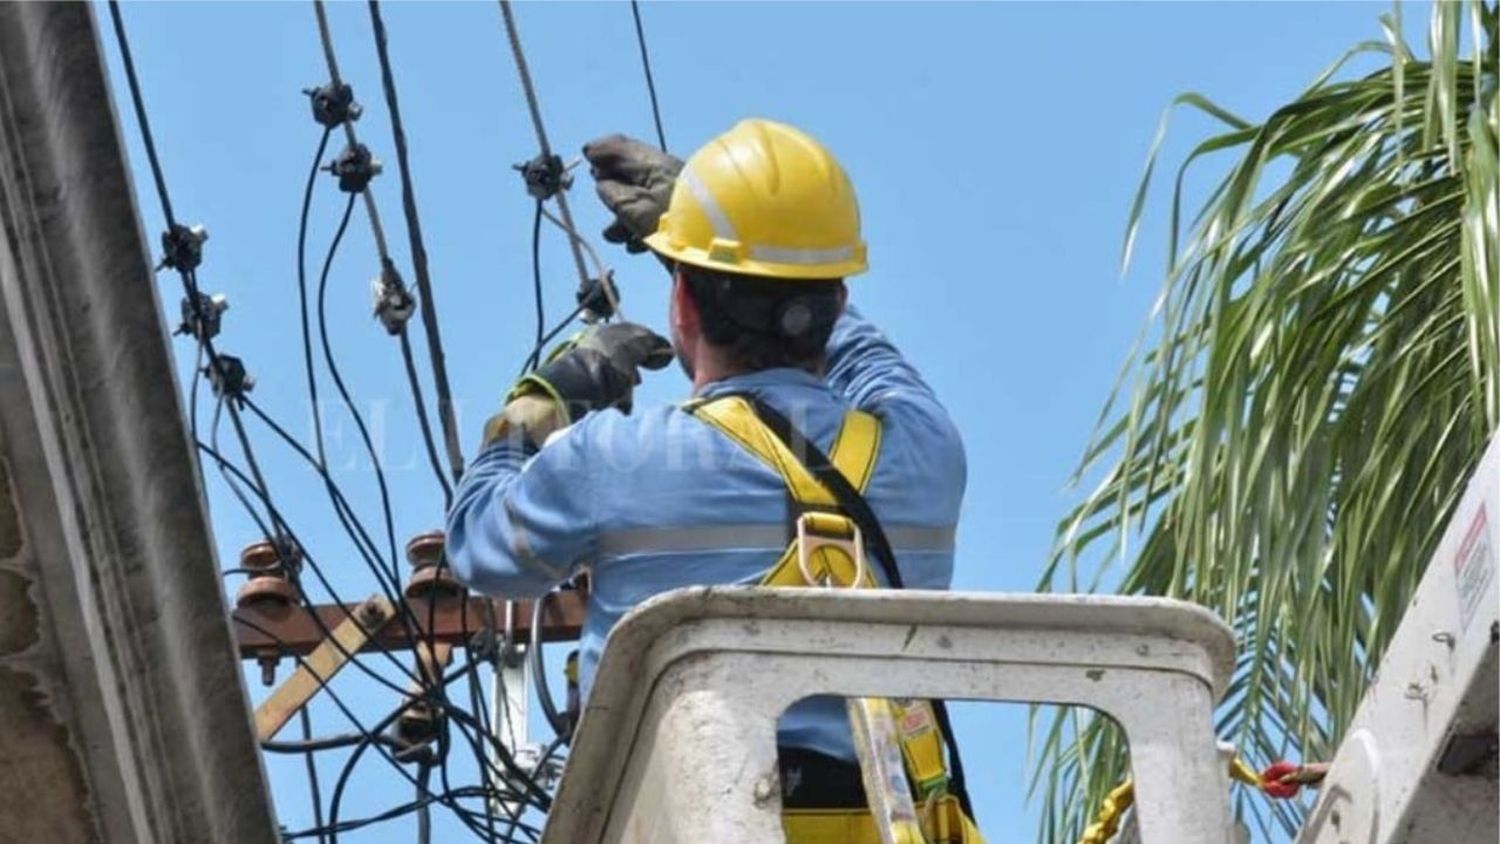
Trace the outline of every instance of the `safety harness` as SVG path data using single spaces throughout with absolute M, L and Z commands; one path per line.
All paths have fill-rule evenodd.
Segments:
M 866 548 L 873 550 L 891 588 L 904 586 L 884 531 L 863 497 L 878 459 L 883 431 L 878 418 L 856 409 L 847 412 L 833 445 L 826 457 L 777 411 L 750 395 L 731 394 L 690 401 L 683 408 L 756 456 L 780 476 L 787 487 L 791 520 L 789 546 L 760 582 L 763 586 L 873 588 L 882 586 L 866 562 Z M 904 768 L 919 810 L 920 838 L 931 844 L 984 844 L 966 809 L 959 766 L 952 777 L 944 757 L 944 740 L 951 735 L 941 703 L 912 699 L 863 700 L 863 704 L 881 708 L 894 724 Z M 869 810 L 785 810 L 783 820 L 790 844 L 878 843 L 887 839 Z

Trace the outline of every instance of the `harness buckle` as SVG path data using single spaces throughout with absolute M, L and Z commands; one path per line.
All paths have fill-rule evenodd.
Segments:
M 795 523 L 799 571 L 808 585 L 832 588 L 862 588 L 867 576 L 863 537 L 858 525 L 846 519 L 848 529 L 853 533 L 849 536 L 838 536 L 819 531 L 814 522 L 819 513 L 806 511 L 798 516 Z M 820 576 L 814 576 L 811 564 L 812 551 L 828 546 L 843 551 L 856 565 L 851 583 L 840 583 L 834 580 L 832 571 L 826 571 Z

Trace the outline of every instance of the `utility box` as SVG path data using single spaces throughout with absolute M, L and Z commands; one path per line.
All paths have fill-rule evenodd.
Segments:
M 1500 690 L 1497 656 L 1500 640 L 1500 594 L 1496 570 L 1500 530 L 1500 440 L 1491 443 L 1456 510 L 1336 756 L 1317 803 L 1298 840 L 1299 844 L 1420 844 L 1494 844 L 1500 837 L 1500 787 L 1497 781 L 1497 694 Z

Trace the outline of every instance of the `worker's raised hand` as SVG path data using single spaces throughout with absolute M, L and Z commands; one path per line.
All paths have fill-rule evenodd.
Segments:
M 590 163 L 598 195 L 615 216 L 614 222 L 604 229 L 603 236 L 607 241 L 625 244 L 630 253 L 645 251 L 643 239 L 656 231 L 658 221 L 668 207 L 674 183 L 683 166 L 682 161 L 644 142 L 616 133 L 593 141 L 584 146 L 583 153 Z
M 633 387 L 640 382 L 640 369 L 662 369 L 674 359 L 670 341 L 643 326 L 626 321 L 588 328 L 555 353 L 536 371 L 524 377 L 512 392 L 511 397 L 540 394 L 559 402 L 570 420 L 575 422 L 590 411 L 616 406 L 626 413 L 630 412 Z

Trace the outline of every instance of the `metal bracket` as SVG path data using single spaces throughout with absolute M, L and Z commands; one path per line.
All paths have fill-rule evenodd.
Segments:
M 301 661 L 296 671 L 256 708 L 255 722 L 258 739 L 263 742 L 272 739 L 286 723 L 312 699 L 316 694 L 395 614 L 394 606 L 382 597 L 372 597 L 361 605 L 356 611 L 332 630 L 330 636 Z

